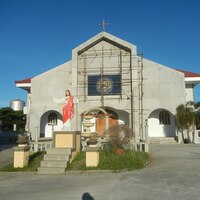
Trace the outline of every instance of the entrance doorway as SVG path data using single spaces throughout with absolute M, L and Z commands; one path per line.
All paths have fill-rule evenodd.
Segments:
M 96 131 L 99 137 L 103 137 L 105 136 L 106 124 L 106 115 L 104 113 L 100 112 L 99 112 L 97 116 L 96 125 Z M 108 117 L 108 123 L 109 123 L 108 127 L 110 127 L 114 125 L 117 125 L 118 123 L 118 119 L 119 119 L 117 114 L 112 110 L 106 110 Z

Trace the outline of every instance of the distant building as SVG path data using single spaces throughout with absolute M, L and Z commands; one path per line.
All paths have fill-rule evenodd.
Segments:
M 194 88 L 200 81 L 200 74 L 173 69 L 145 58 L 141 55 L 137 54 L 136 46 L 110 34 L 105 32 L 101 32 L 79 46 L 72 50 L 72 59 L 69 61 L 50 70 L 31 78 L 15 82 L 17 87 L 24 89 L 28 92 L 27 99 L 27 131 L 31 132 L 33 139 L 37 137 L 52 137 L 52 122 L 54 122 L 54 130 L 62 130 L 62 106 L 53 102 L 53 97 L 60 98 L 64 97 L 65 90 L 69 89 L 74 98 L 74 117 L 71 124 L 73 130 L 80 130 L 83 132 L 88 132 L 88 127 L 85 128 L 84 115 L 92 115 L 90 131 L 95 132 L 101 137 L 104 137 L 104 131 L 110 126 L 114 124 L 126 124 L 134 130 L 137 140 L 144 139 L 147 132 L 149 137 L 176 137 L 175 122 L 176 107 L 180 104 L 184 104 L 188 101 L 194 101 Z

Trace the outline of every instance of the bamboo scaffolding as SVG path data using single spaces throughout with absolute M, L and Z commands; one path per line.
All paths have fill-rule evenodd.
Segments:
M 135 130 L 139 132 L 140 139 L 144 139 L 144 120 L 143 116 L 147 114 L 143 113 L 149 109 L 144 109 L 144 101 L 143 103 L 144 92 L 143 88 L 144 84 L 144 80 L 147 80 L 143 76 L 143 55 L 133 55 L 125 49 L 115 48 L 107 48 L 102 45 L 101 49 L 96 49 L 93 47 L 79 54 L 77 59 L 78 63 L 77 70 L 78 77 L 77 81 L 78 91 L 78 95 L 80 98 L 79 102 L 94 101 L 99 101 L 101 107 L 104 107 L 107 100 L 113 100 L 126 101 L 124 100 L 130 101 L 130 108 L 124 109 L 129 112 L 131 116 L 131 127 L 134 129 L 134 121 L 138 116 L 138 124 L 139 122 L 138 130 Z M 100 96 L 93 95 L 87 96 L 88 90 L 88 85 L 95 87 L 96 85 L 96 81 L 92 82 L 88 82 L 88 76 L 96 75 L 100 77 L 101 84 L 103 83 L 104 77 L 110 75 L 120 75 L 121 77 L 120 81 L 113 83 L 121 87 L 121 91 L 119 94 L 115 93 L 114 96 L 112 94 L 106 94 L 103 89 L 99 95 Z M 111 58 L 114 59 L 114 66 L 110 66 L 106 63 L 109 63 Z M 97 60 L 97 62 L 100 65 L 94 68 L 95 60 Z

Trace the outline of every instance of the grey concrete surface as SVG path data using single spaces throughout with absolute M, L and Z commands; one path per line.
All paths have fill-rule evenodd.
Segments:
M 13 148 L 13 146 L 11 145 L 0 145 L 0 168 L 9 164 L 13 162 L 14 153 Z
M 62 175 L 39 175 L 31 173 L 11 173 L 7 174 L 3 173 L 0 174 L 0 198 L 6 200 L 13 200 L 17 199 L 22 200 L 30 200 L 34 199 L 47 200 L 92 200 L 92 198 L 96 200 L 166 200 L 173 199 L 177 200 L 200 199 L 199 185 L 200 181 L 200 145 L 151 145 L 150 148 L 153 160 L 150 166 L 149 166 L 144 169 L 131 172 L 115 173 L 78 173 Z M 86 194 L 89 193 L 90 197 Z

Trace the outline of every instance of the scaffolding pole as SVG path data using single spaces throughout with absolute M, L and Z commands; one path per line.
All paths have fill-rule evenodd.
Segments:
M 136 132 L 138 132 L 140 139 L 144 139 L 144 129 L 143 114 L 144 116 L 143 99 L 144 94 L 143 87 L 144 83 L 143 70 L 143 55 L 132 55 L 131 51 L 118 48 L 108 48 L 102 45 L 101 48 L 97 49 L 94 47 L 85 51 L 78 55 L 78 64 L 77 68 L 78 76 L 78 84 L 79 92 L 80 102 L 95 101 L 99 101 L 99 106 L 104 107 L 106 103 L 106 100 L 119 99 L 117 100 L 121 101 L 127 100 L 131 102 L 125 110 L 129 110 L 130 117 L 129 126 Z M 104 84 L 104 77 L 107 75 L 114 75 L 118 73 L 121 77 L 120 82 L 121 90 L 120 94 L 113 96 L 106 94 L 105 93 L 103 88 Z M 89 98 L 88 93 L 88 75 L 96 75 L 100 76 L 100 88 L 101 94 L 95 98 L 96 97 Z M 134 122 L 138 116 L 138 126 L 136 126 Z M 98 68 L 94 67 L 96 62 L 98 64 Z M 94 86 L 96 82 L 89 83 Z M 114 63 L 114 66 L 109 66 L 109 63 L 113 64 Z M 115 60 L 110 63 L 109 59 Z M 138 98 L 138 103 L 136 102 Z

